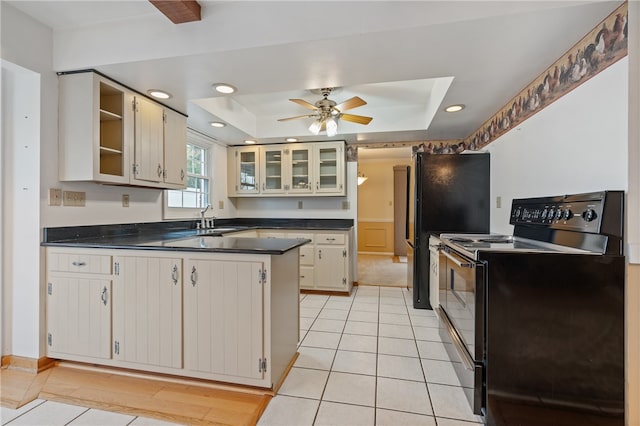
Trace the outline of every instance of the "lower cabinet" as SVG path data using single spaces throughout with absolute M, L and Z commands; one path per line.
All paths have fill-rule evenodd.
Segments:
M 113 358 L 117 360 L 176 368 L 182 368 L 182 259 L 139 256 L 114 256 Z
M 49 356 L 84 355 L 99 358 L 111 358 L 111 280 L 98 278 L 56 275 L 50 275 L 47 284 L 47 345 Z
M 188 370 L 259 379 L 263 379 L 266 362 L 263 353 L 263 291 L 265 278 L 265 265 L 260 262 L 223 261 L 187 258 L 185 262 L 186 280 L 184 290 L 184 368 Z
M 64 250 L 50 250 L 47 259 L 46 312 L 47 332 L 46 344 L 47 352 L 51 357 L 88 356 L 100 359 L 107 359 L 111 357 L 112 283 L 111 255 L 88 253 L 82 250 L 66 249 Z
M 47 357 L 269 388 L 273 388 L 287 370 L 296 353 L 299 329 L 298 248 L 279 255 L 232 253 L 207 253 L 79 248 L 47 247 L 47 298 L 46 303 Z

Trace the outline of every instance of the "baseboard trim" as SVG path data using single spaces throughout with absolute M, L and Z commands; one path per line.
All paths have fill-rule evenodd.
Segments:
M 15 369 L 33 373 L 34 374 L 44 371 L 54 366 L 56 361 L 54 358 L 42 357 L 38 359 L 8 355 L 2 356 L 1 362 L 2 368 Z

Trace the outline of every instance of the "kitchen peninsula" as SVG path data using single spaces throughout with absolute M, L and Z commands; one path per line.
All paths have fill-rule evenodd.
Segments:
M 255 238 L 261 228 L 278 229 L 281 224 L 264 220 L 252 223 L 246 219 L 222 220 L 213 229 L 196 229 L 196 221 L 186 221 L 51 228 L 44 228 L 43 242 L 47 255 L 46 344 L 48 357 L 52 358 L 275 389 L 295 357 L 299 335 L 299 294 L 300 248 L 311 241 L 303 238 Z M 300 220 L 287 224 L 287 229 L 304 229 L 313 232 L 350 228 L 352 224 L 342 220 Z

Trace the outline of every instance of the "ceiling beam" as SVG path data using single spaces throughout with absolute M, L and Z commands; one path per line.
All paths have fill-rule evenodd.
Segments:
M 175 24 L 197 21 L 201 21 L 201 7 L 196 0 L 148 0 L 152 4 L 166 16 Z

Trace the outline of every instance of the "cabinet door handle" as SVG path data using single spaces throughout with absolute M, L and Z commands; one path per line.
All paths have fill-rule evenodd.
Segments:
M 316 185 L 316 189 L 319 190 L 319 182 L 317 182 Z
M 185 174 L 184 175 L 184 171 L 185 170 L 181 169 L 181 175 L 180 173 L 181 179 L 182 180 L 184 180 Z
M 262 187 L 262 191 L 265 191 L 265 184 L 263 181 Z
M 193 287 L 195 287 L 197 278 L 197 273 L 196 268 L 197 267 L 193 266 L 190 277 L 191 281 Z
M 162 167 L 159 163 L 158 166 L 157 173 L 158 177 L 161 177 L 162 175 Z
M 106 287 L 106 286 L 102 289 L 101 298 L 102 303 L 106 306 L 108 302 L 108 291 Z
M 85 266 L 86 264 L 86 262 L 80 261 L 73 261 L 72 264 L 74 266 L 79 266 L 77 267 Z
M 177 284 L 178 280 L 178 270 L 177 265 L 174 265 L 174 266 L 172 270 L 172 280 L 175 286 Z
M 318 250 L 319 255 L 319 259 L 322 259 L 322 250 Z

